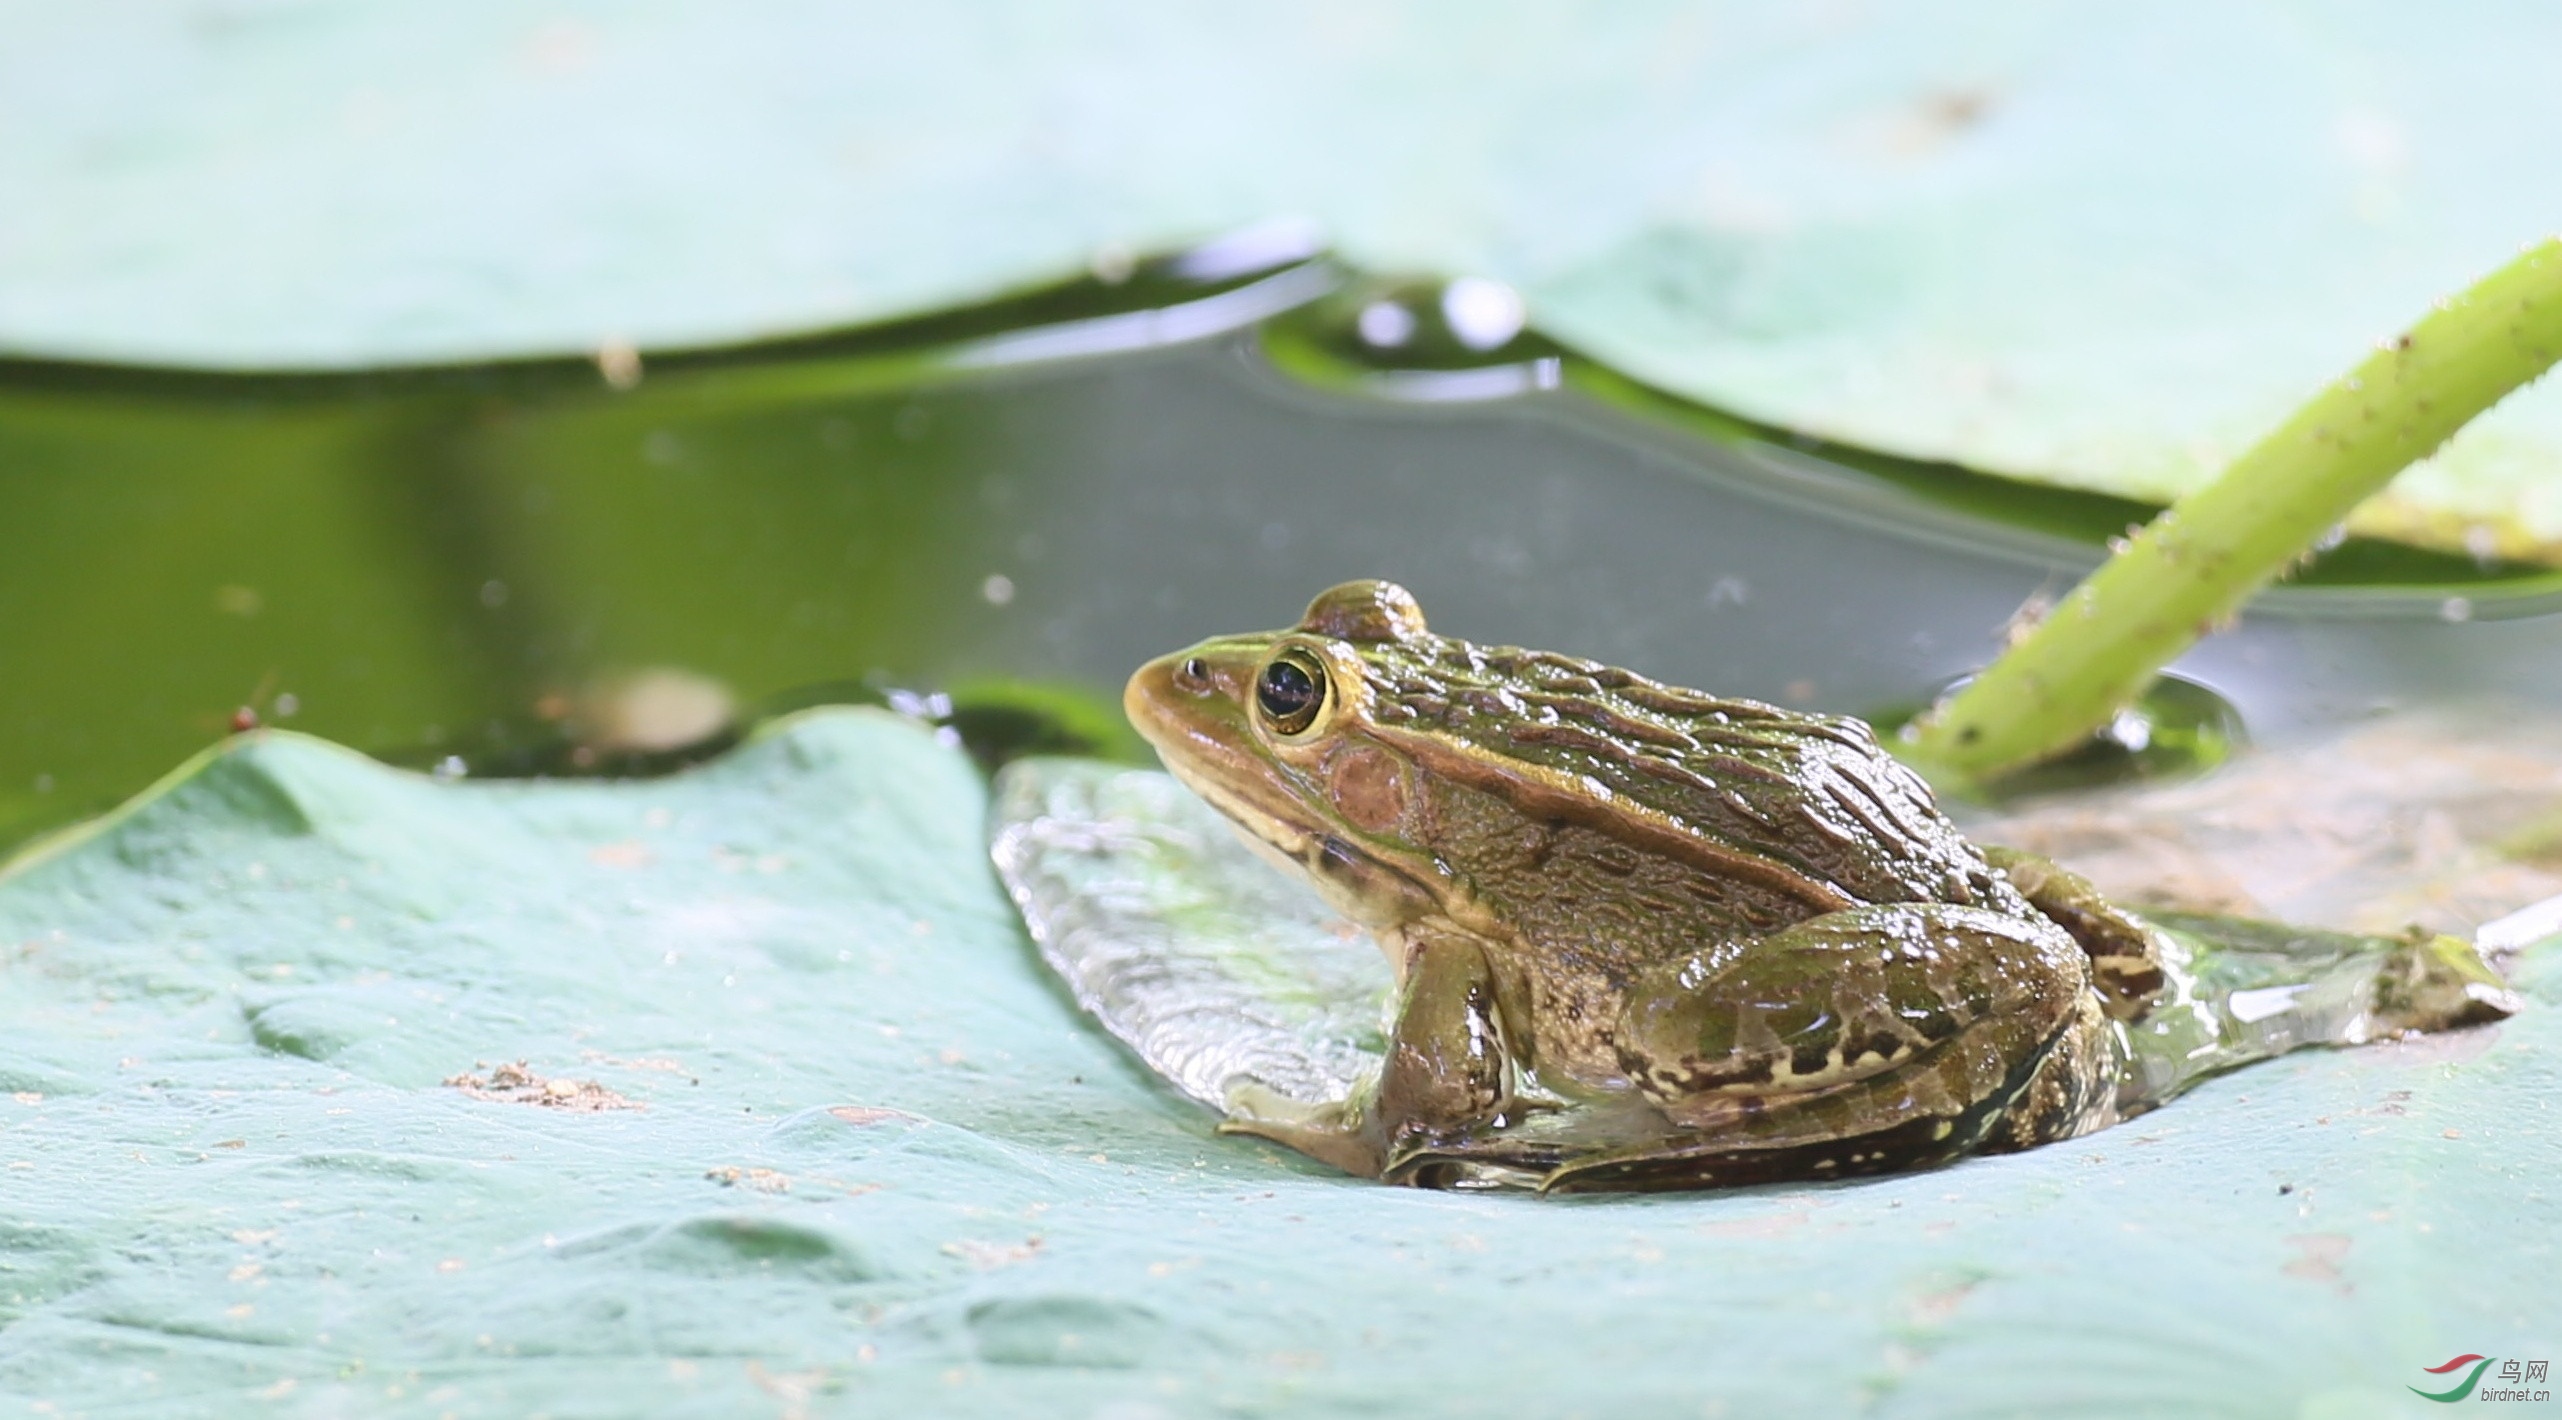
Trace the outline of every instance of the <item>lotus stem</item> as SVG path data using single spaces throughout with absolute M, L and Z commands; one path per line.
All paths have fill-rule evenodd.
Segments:
M 2290 569 L 2356 506 L 2504 396 L 2535 379 L 2562 357 L 2562 240 L 2548 238 L 2424 317 L 2322 392 L 2216 478 L 2162 512 L 1984 671 L 1906 730 L 1903 749 L 1927 770 L 1975 784 L 2076 747 L 2138 697 L 2166 665 L 2201 637 L 2228 623 L 2252 594 Z

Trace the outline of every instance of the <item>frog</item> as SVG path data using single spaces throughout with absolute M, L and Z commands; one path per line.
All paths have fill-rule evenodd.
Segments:
M 1591 660 L 1436 635 L 1405 588 L 1373 578 L 1322 591 L 1292 627 L 1212 638 L 1145 663 L 1126 682 L 1124 713 L 1171 773 L 1237 828 L 1246 841 L 1377 941 L 1395 981 L 1379 1070 L 1346 1098 L 1310 1104 L 1243 1081 L 1230 1091 L 1222 1131 L 1270 1140 L 1354 1175 L 1431 1187 L 1521 1177 L 1543 1192 L 1688 1188 L 1879 1174 L 2070 1139 L 2113 1124 L 2127 1111 L 2128 1029 L 2178 991 L 2181 948 L 2173 935 L 2056 862 L 1969 840 L 1866 722 L 1686 689 Z M 2399 1024 L 2435 1024 L 2488 997 L 2460 964 L 2452 988 L 2430 975 Z

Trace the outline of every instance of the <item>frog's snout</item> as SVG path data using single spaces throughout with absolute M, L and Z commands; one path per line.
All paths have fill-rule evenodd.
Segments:
M 1163 750 L 1168 741 L 1198 730 L 1204 722 L 1219 719 L 1224 677 L 1215 662 L 1195 649 L 1151 660 L 1138 668 L 1126 683 L 1123 698 L 1124 713 L 1136 731 Z
M 1159 741 L 1155 703 L 1167 688 L 1163 683 L 1171 679 L 1163 671 L 1164 662 L 1160 660 L 1142 664 L 1129 678 L 1125 685 L 1122 701 L 1125 717 L 1138 732 L 1152 743 Z

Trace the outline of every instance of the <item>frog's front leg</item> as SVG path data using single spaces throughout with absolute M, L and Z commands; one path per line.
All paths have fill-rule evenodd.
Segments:
M 2026 1131 L 2033 1137 L 2061 1137 L 2105 1120 L 2113 1099 L 2115 1063 L 2083 950 L 2060 929 L 2042 920 L 1933 902 L 1866 906 L 1817 917 L 1755 942 L 1728 945 L 1655 969 L 1632 986 L 1617 1042 L 1623 1069 L 1672 1126 L 1662 1137 L 1576 1158 L 1549 1176 L 1545 1189 L 1685 1187 L 1797 1177 L 1833 1177 L 1933 1164 Z
M 1499 1121 L 1512 1103 L 1513 1070 L 1483 939 L 1445 922 L 1433 920 L 1406 926 L 1396 941 L 1403 968 L 1395 1020 L 1379 1077 L 1348 1100 L 1312 1108 L 1253 1087 L 1234 1093 L 1222 1131 L 1269 1138 L 1358 1175 L 1380 1177 L 1404 1152 Z
M 2168 983 L 2167 958 L 2176 953 L 2155 924 L 2110 902 L 2090 881 L 2046 858 L 2020 850 L 1988 845 L 1981 848 L 1989 864 L 2001 870 L 2033 907 L 2072 936 L 2089 957 L 2092 979 L 2111 1015 L 2122 1020 L 2139 1017 L 2161 997 Z

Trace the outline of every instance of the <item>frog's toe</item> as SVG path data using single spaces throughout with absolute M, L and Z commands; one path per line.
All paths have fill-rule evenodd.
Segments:
M 2087 952 L 2092 980 L 2110 1016 L 2124 1021 L 2138 1018 L 2158 1000 L 2168 985 L 2166 963 L 2177 947 L 2154 923 L 2109 901 L 2089 880 L 2041 856 L 1995 845 L 1984 845 L 1985 859 L 2002 872 L 2040 914 L 2066 931 Z
M 2495 1021 L 2516 1013 L 2523 1001 L 2472 944 L 2455 937 L 2414 931 L 2409 942 L 2394 949 L 2376 974 L 2372 1018 L 2375 1035 L 2450 1029 Z
M 1248 1081 L 1232 1086 L 1227 1093 L 1228 1116 L 1216 1127 L 1220 1134 L 1251 1136 L 1278 1143 L 1349 1173 L 1364 1177 L 1379 1178 L 1386 1163 L 1385 1152 L 1367 1125 L 1356 1100 L 1312 1104 L 1286 1096 L 1257 1082 Z

